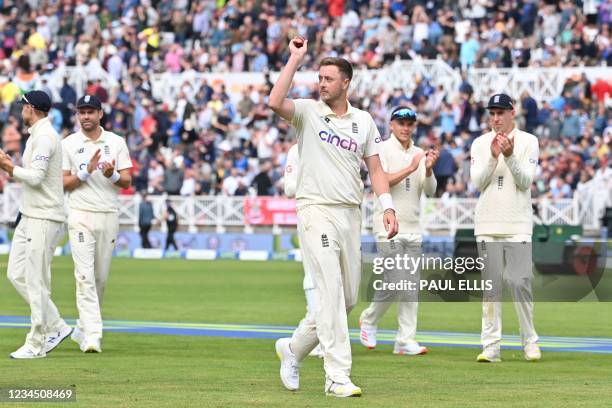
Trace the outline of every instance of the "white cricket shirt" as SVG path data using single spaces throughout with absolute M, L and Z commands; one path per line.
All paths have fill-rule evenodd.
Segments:
M 296 129 L 299 153 L 298 175 L 296 196 L 298 209 L 311 205 L 334 205 L 357 206 L 363 201 L 363 184 L 360 176 L 361 160 L 379 153 L 381 137 L 372 118 L 368 112 L 354 108 L 349 103 L 347 113 L 338 117 L 325 102 L 309 99 L 294 99 L 295 111 L 291 123 Z
M 534 179 L 539 155 L 539 146 L 537 138 L 533 135 L 515 128 L 508 137 L 514 140 L 513 154 L 507 158 L 501 152 L 496 160 L 492 155 L 490 147 L 496 132 L 491 131 L 475 139 L 471 147 L 471 164 L 470 173 L 471 181 L 481 193 L 475 209 L 475 235 L 501 235 L 532 234 L 533 216 L 531 201 L 531 185 Z
M 125 140 L 120 136 L 102 129 L 100 137 L 94 141 L 90 139 L 80 131 L 70 135 L 62 140 L 63 154 L 63 170 L 76 174 L 79 169 L 85 169 L 97 148 L 101 153 L 98 168 L 92 172 L 88 179 L 73 191 L 69 192 L 69 208 L 78 210 L 96 212 L 117 212 L 119 207 L 118 197 L 120 188 L 114 184 L 111 180 L 103 175 L 101 169 L 104 162 L 112 163 L 115 159 L 115 169 L 118 171 L 133 167 Z
M 59 136 L 48 118 L 44 118 L 37 121 L 33 126 L 28 129 L 30 136 L 27 141 L 22 160 L 22 166 L 15 166 L 13 172 L 13 178 L 21 182 L 23 187 L 22 200 L 19 211 L 28 217 L 63 222 L 65 221 L 63 198 L 62 165 L 62 148 Z
M 432 197 L 435 192 L 437 184 L 435 176 L 426 177 L 426 160 L 424 156 L 417 169 L 407 177 L 394 186 L 390 187 L 390 192 L 392 196 L 399 228 L 400 234 L 421 234 L 421 227 L 419 222 L 420 210 L 420 199 L 423 192 Z M 409 148 L 405 149 L 393 133 L 390 138 L 382 143 L 380 157 L 383 170 L 387 173 L 395 173 L 403 170 L 410 165 L 414 156 L 423 150 L 412 143 Z M 375 200 L 373 231 L 376 235 L 387 235 L 382 222 L 383 216 L 383 210 L 379 200 Z

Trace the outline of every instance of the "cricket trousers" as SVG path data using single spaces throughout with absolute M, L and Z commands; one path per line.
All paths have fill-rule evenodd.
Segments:
M 339 383 L 346 383 L 349 379 L 352 361 L 347 319 L 347 315 L 357 302 L 361 273 L 361 211 L 358 207 L 311 205 L 298 210 L 298 233 L 302 247 L 304 268 L 309 274 L 315 287 L 314 294 L 314 312 L 307 314 L 293 334 L 290 346 L 298 361 L 302 361 L 319 342 L 324 353 L 324 367 L 327 378 Z
M 493 286 L 492 291 L 486 291 L 483 298 L 481 342 L 483 347 L 499 347 L 502 336 L 502 284 L 508 285 L 518 319 L 522 344 L 536 343 L 538 338 L 533 321 L 533 298 L 531 285 L 533 277 L 531 235 L 525 234 L 506 236 L 490 236 L 480 235 L 476 237 L 479 255 L 484 261 L 483 279 L 492 280 Z
M 74 271 L 76 283 L 76 300 L 79 317 L 76 327 L 83 332 L 86 338 L 102 338 L 102 315 L 101 310 L 105 288 L 107 283 L 110 265 L 118 231 L 118 213 L 104 212 L 93 212 L 70 209 L 68 219 L 68 227 L 72 256 L 75 267 Z
M 377 291 L 369 307 L 363 311 L 360 317 L 361 324 L 367 327 L 376 327 L 381 319 L 393 303 L 398 302 L 397 311 L 398 329 L 395 342 L 402 347 L 415 342 L 418 308 L 418 291 L 400 294 L 395 293 L 387 295 L 384 291 Z M 377 235 L 378 253 L 386 257 L 392 257 L 397 252 L 402 258 L 405 253 L 416 259 L 421 256 L 421 248 L 422 238 L 421 234 L 399 234 L 389 241 L 386 236 Z M 390 280 L 396 282 L 406 280 L 418 282 L 420 275 L 420 268 L 415 271 L 395 271 L 394 275 Z M 389 247 L 393 241 L 393 248 Z
M 51 264 L 57 244 L 63 233 L 63 223 L 54 221 L 34 218 L 23 215 L 15 231 L 11 245 L 8 264 L 7 277 L 17 291 L 30 306 L 31 316 L 31 328 L 26 339 L 26 344 L 36 353 L 41 352 L 44 346 L 46 333 L 59 331 L 67 325 L 60 315 L 56 306 L 51 299 Z

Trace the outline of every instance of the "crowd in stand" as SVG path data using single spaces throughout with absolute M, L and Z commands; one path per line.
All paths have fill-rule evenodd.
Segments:
M 151 77 L 155 73 L 224 72 L 262 72 L 280 70 L 288 57 L 287 40 L 298 34 L 309 39 L 310 58 L 305 62 L 306 68 L 316 69 L 319 60 L 330 55 L 348 58 L 356 67 L 377 68 L 399 59 L 441 59 L 454 68 L 611 65 L 610 27 L 612 1 L 448 0 L 417 1 L 311 0 L 240 1 L 130 0 L 85 1 L 81 0 L 2 0 L 0 4 L 0 75 L 6 79 L 0 86 L 0 123 L 2 127 L 2 148 L 19 161 L 27 133 L 20 121 L 18 96 L 45 74 L 66 66 L 82 66 L 88 73 L 103 68 L 120 84 L 114 88 L 96 79 L 88 82 L 85 92 L 97 95 L 105 105 L 104 127 L 126 137 L 134 160 L 134 188 L 125 193 L 144 190 L 151 194 L 209 195 L 281 195 L 283 170 L 287 150 L 295 141 L 292 129 L 273 115 L 265 104 L 272 84 L 266 75 L 265 85 L 245 87 L 239 100 L 234 102 L 223 85 L 202 82 L 197 88 L 185 82 L 172 105 L 153 99 Z M 515 95 L 519 126 L 539 136 L 541 158 L 533 195 L 555 198 L 571 197 L 583 185 L 608 166 L 612 144 L 612 120 L 606 100 L 612 95 L 611 78 L 594 78 L 578 75 L 568 79 L 559 96 L 539 104 L 527 93 Z M 477 194 L 469 182 L 469 150 L 472 140 L 487 129 L 487 116 L 482 101 L 474 99 L 472 84 L 466 80 L 455 90 L 432 86 L 429 78 L 417 78 L 414 91 L 399 89 L 374 95 L 361 95 L 350 103 L 370 112 L 384 135 L 392 107 L 405 103 L 416 108 L 420 118 L 414 142 L 425 147 L 442 149 L 435 173 L 439 179 L 437 196 L 473 197 Z M 50 115 L 55 128 L 65 135 L 75 130 L 74 107 L 78 94 L 67 81 L 57 90 L 42 80 L 42 88 L 51 94 L 55 103 Z M 317 97 L 315 86 L 292 89 L 292 97 Z

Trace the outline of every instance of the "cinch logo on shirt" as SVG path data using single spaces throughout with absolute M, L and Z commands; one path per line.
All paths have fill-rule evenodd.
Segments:
M 320 131 L 319 134 L 320 139 L 324 142 L 334 145 L 339 148 L 357 153 L 359 146 L 355 140 L 351 139 L 341 139 L 338 135 L 330 133 L 326 131 Z
M 86 168 L 88 164 L 89 163 L 81 163 L 79 166 L 79 170 L 82 170 Z M 97 166 L 97 169 L 101 170 L 103 168 L 104 164 L 104 162 L 99 162 Z
M 34 161 L 49 161 L 49 157 L 47 156 L 41 155 L 37 155 L 36 157 L 35 155 Z

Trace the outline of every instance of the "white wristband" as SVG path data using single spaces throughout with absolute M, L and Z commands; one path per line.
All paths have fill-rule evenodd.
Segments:
M 115 169 L 111 177 L 110 178 L 113 184 L 120 180 L 120 174 Z
M 76 174 L 77 178 L 83 182 L 87 180 L 91 174 L 87 171 L 87 168 L 79 170 Z
M 394 210 L 394 207 L 392 197 L 390 193 L 383 193 L 378 197 L 381 205 L 384 211 L 388 209 L 390 209 Z

